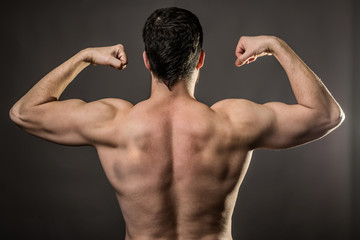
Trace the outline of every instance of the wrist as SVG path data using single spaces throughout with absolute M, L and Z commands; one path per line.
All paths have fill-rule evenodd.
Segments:
M 87 49 L 84 49 L 80 51 L 76 54 L 77 59 L 80 61 L 91 64 L 92 62 L 92 57 L 91 52 L 89 48 L 85 48 Z
M 80 68 L 80 72 L 82 70 L 90 64 L 91 57 L 88 50 L 86 49 L 80 51 L 76 54 L 70 59 L 69 60 L 75 68 Z
M 269 36 L 268 39 L 268 43 L 267 43 L 269 51 L 271 52 L 269 53 L 274 53 L 279 47 L 281 39 L 275 36 Z
M 269 39 L 269 49 L 270 53 L 274 55 L 275 56 L 280 52 L 283 50 L 286 45 L 286 43 L 281 39 L 275 36 L 271 36 Z

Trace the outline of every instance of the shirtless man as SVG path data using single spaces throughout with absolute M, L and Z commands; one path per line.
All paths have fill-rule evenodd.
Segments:
M 48 74 L 14 105 L 10 112 L 11 119 L 29 133 L 56 143 L 68 145 L 90 145 L 95 147 L 105 172 L 115 191 L 126 225 L 126 239 L 165 239 L 170 240 L 231 239 L 231 219 L 238 191 L 248 167 L 253 149 L 259 148 L 283 149 L 299 145 L 322 137 L 338 126 L 344 118 L 342 110 L 321 81 L 300 59 L 283 40 L 272 36 L 241 37 L 236 48 L 236 67 L 255 61 L 258 56 L 274 55 L 286 72 L 298 104 L 292 105 L 276 102 L 258 104 L 242 99 L 227 99 L 216 103 L 210 108 L 194 99 L 194 90 L 205 55 L 202 49 L 202 29 L 197 17 L 188 11 L 176 8 L 158 9 L 148 18 L 143 31 L 145 46 L 143 57 L 145 65 L 152 75 L 151 98 L 134 105 L 122 99 L 104 99 L 88 103 L 75 99 L 59 101 L 60 95 L 78 73 L 91 64 L 110 66 L 122 70 L 128 65 L 123 45 L 84 49 Z

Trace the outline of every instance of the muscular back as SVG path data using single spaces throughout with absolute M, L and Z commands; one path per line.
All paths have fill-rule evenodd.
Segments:
M 231 217 L 238 189 L 250 159 L 250 152 L 243 146 L 241 137 L 234 134 L 228 119 L 210 108 L 192 99 L 184 98 L 164 102 L 148 100 L 140 103 L 133 107 L 122 119 L 111 125 L 112 139 L 114 144 L 110 147 L 97 146 L 99 156 L 110 182 L 114 187 L 127 226 L 127 239 L 231 239 Z
M 344 119 L 343 112 L 323 83 L 301 60 L 283 40 L 269 36 L 255 37 L 241 37 L 236 48 L 236 67 L 255 61 L 257 57 L 273 54 L 285 70 L 298 103 L 293 105 L 273 102 L 260 105 L 249 101 L 237 99 L 229 99 L 218 102 L 210 108 L 196 101 L 192 98 L 204 57 L 203 51 L 191 77 L 185 81 L 178 81 L 171 92 L 153 76 L 151 98 L 134 106 L 125 100 L 104 99 L 88 103 L 78 99 L 58 101 L 61 94 L 78 73 L 91 63 L 99 65 L 108 65 L 122 70 L 128 62 L 122 45 L 86 49 L 80 52 L 49 73 L 43 78 L 13 106 L 10 112 L 10 118 L 27 132 L 50 141 L 67 145 L 90 145 L 96 147 L 105 171 L 116 192 L 127 227 L 126 239 L 231 239 L 231 216 L 238 189 L 248 166 L 252 148 L 270 148 L 277 149 L 293 147 L 321 138 L 339 126 Z M 148 59 L 144 51 L 144 64 L 151 71 Z

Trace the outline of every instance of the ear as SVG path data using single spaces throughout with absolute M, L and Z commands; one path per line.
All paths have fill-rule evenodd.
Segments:
M 197 71 L 198 70 L 203 66 L 205 58 L 205 54 L 204 50 L 201 50 L 201 52 L 198 63 L 196 67 Z
M 147 57 L 145 50 L 143 53 L 143 57 L 144 63 L 147 69 L 150 71 L 150 66 L 149 61 Z

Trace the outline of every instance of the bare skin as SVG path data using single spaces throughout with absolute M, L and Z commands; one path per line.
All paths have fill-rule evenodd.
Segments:
M 119 69 L 126 67 L 127 61 L 123 45 L 83 50 L 44 77 L 23 97 L 14 105 L 10 112 L 11 119 L 29 133 L 56 143 L 68 145 L 90 145 L 96 148 L 101 162 L 106 174 L 116 193 L 126 224 L 126 239 L 231 239 L 231 218 L 238 191 L 250 162 L 252 151 L 257 148 L 266 148 L 279 149 L 293 147 L 318 139 L 340 125 L 344 118 L 343 112 L 319 78 L 304 64 L 285 42 L 275 37 L 265 36 L 240 38 L 235 53 L 237 57 L 236 66 L 255 61 L 257 57 L 273 54 L 283 67 L 287 74 L 298 104 L 292 105 L 272 102 L 261 105 L 242 99 L 231 99 L 223 100 L 209 107 L 197 101 L 194 97 L 195 83 L 204 61 L 204 52 L 200 56 L 198 65 L 190 79 L 179 81 L 171 91 L 152 75 L 152 89 L 150 98 L 135 105 L 120 99 L 104 99 L 89 103 L 74 99 L 63 101 L 58 101 L 61 94 L 78 73 L 90 64 L 107 65 Z M 145 66 L 149 69 L 149 64 L 144 51 Z

